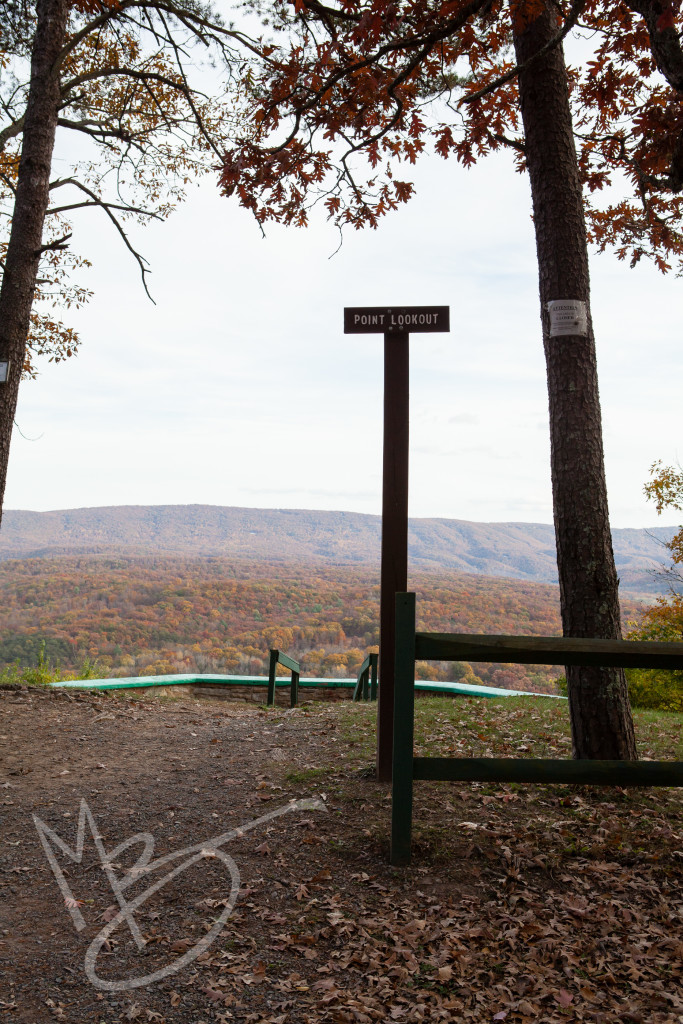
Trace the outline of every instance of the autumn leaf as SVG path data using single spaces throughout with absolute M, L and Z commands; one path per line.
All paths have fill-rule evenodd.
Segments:
M 207 985 L 200 990 L 213 1002 L 219 1001 L 224 998 L 224 993 L 219 990 Z
M 192 939 L 180 939 L 173 942 L 170 947 L 171 952 L 180 953 L 184 953 L 195 944 Z
M 309 884 L 313 883 L 318 883 L 332 879 L 332 875 L 329 868 L 323 868 L 314 876 L 310 880 Z
M 241 980 L 245 986 L 258 985 L 266 981 L 266 966 L 260 961 L 251 972 L 242 976 Z

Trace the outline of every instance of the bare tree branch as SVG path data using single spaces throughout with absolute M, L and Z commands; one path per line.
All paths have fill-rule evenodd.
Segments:
M 13 138 L 16 138 L 20 136 L 23 130 L 25 120 L 25 116 L 23 115 L 17 119 L 0 132 L 0 152 L 4 149 L 6 143 Z
M 60 251 L 68 248 L 68 243 L 72 236 L 72 232 L 68 232 L 68 233 L 59 238 L 52 241 L 41 246 L 38 252 L 38 256 L 49 251 Z M 36 280 L 36 284 L 43 283 Z
M 90 203 L 76 204 L 70 207 L 56 208 L 46 211 L 55 215 L 62 209 L 74 209 L 80 206 L 95 206 L 101 208 L 109 218 L 121 237 L 126 247 L 136 260 L 140 270 L 143 287 L 149 299 L 155 304 L 147 286 L 146 276 L 150 273 L 147 267 L 148 262 L 132 245 L 125 230 L 111 209 L 128 209 L 124 207 L 118 207 L 114 204 L 110 204 L 103 200 L 81 182 L 76 179 L 63 179 L 58 183 L 51 183 L 50 188 L 58 187 L 69 184 L 83 191 L 89 197 Z M 153 213 L 145 211 L 141 211 L 147 216 L 164 219 Z

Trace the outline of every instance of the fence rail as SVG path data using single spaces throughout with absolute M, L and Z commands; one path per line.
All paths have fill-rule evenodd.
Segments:
M 298 693 L 300 674 L 300 667 L 299 663 L 284 653 L 276 649 L 270 649 L 270 654 L 267 701 L 268 706 L 275 706 L 276 676 L 276 669 L 278 664 L 282 665 L 291 672 L 290 695 L 290 707 L 295 707 L 298 702 Z
M 670 642 L 632 641 L 581 638 L 460 634 L 416 633 L 415 638 L 415 659 L 420 660 L 459 660 L 524 664 L 665 668 L 670 669 L 682 667 L 683 644 Z
M 465 660 L 528 664 L 590 665 L 596 666 L 683 669 L 683 643 L 639 642 L 577 638 L 490 636 L 483 635 L 415 633 L 415 593 L 396 594 L 396 644 L 394 697 L 391 864 L 409 864 L 411 852 L 413 780 L 580 784 L 630 786 L 683 786 L 683 762 L 640 762 L 634 761 L 467 758 L 431 758 L 414 756 L 415 660 Z

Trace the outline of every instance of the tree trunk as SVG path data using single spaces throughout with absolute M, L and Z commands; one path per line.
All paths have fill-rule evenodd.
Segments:
M 531 186 L 539 272 L 539 283 L 548 386 L 551 442 L 551 470 L 562 620 L 564 636 L 614 638 L 621 637 L 618 586 L 609 525 L 595 348 L 590 312 L 587 243 L 581 189 L 574 140 L 563 51 L 560 44 L 518 76 L 527 165 Z M 636 759 L 634 730 L 623 670 L 567 667 L 567 675 L 574 758 Z M 557 33 L 557 16 L 550 4 L 535 21 L 526 25 L 512 17 L 517 62 L 522 64 Z M 560 299 L 582 300 L 588 311 L 588 335 L 551 337 L 547 302 Z
M 23 134 L 22 149 L 12 223 L 0 293 L 0 359 L 10 359 L 8 383 L 0 384 L 0 523 L 3 506 L 12 431 L 36 285 L 45 216 L 49 200 L 49 183 L 60 97 L 60 85 L 57 61 L 65 42 L 68 0 L 38 0 L 36 11 L 37 21 L 32 55 L 31 78 Z

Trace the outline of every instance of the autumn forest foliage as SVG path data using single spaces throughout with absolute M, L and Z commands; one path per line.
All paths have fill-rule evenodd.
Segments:
M 277 647 L 300 659 L 305 676 L 345 677 L 355 675 L 368 650 L 377 650 L 379 623 L 379 570 L 374 566 L 313 568 L 302 564 L 272 564 L 220 558 L 69 556 L 0 562 L 0 668 L 18 661 L 23 665 L 35 664 L 42 649 L 47 659 L 67 670 L 76 670 L 86 660 L 97 663 L 101 676 L 124 676 L 192 672 L 266 674 L 269 647 Z M 557 587 L 462 573 L 411 572 L 408 585 L 418 593 L 419 628 L 427 630 L 550 635 L 561 633 Z M 510 687 L 553 690 L 558 669 L 543 667 L 423 663 L 418 669 L 418 676 Z M 638 607 L 625 602 L 624 617 L 633 619 Z
M 659 575 L 669 584 L 668 596 L 660 596 L 653 605 L 647 608 L 638 626 L 631 633 L 632 639 L 680 642 L 683 638 L 683 575 L 681 571 L 683 564 L 683 525 L 666 545 L 672 559 Z M 631 672 L 630 686 L 632 703 L 638 702 L 640 706 L 655 707 L 673 711 L 683 711 L 683 671 L 670 672 L 641 670 Z M 659 515 L 667 508 L 683 512 L 683 471 L 680 466 L 665 466 L 657 459 L 650 468 L 651 480 L 644 486 L 645 494 L 655 505 Z

